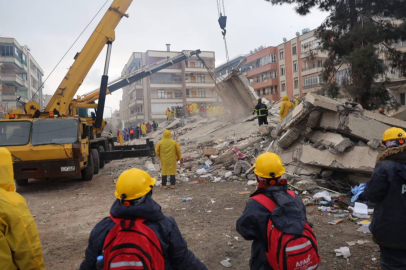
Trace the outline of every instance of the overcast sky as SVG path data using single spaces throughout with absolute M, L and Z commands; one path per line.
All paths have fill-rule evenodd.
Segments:
M 171 49 L 176 51 L 198 49 L 216 52 L 216 66 L 226 60 L 223 40 L 217 20 L 218 16 L 216 0 L 134 0 L 128 11 L 130 18 L 123 18 L 116 29 L 116 38 L 113 48 L 109 74 L 112 81 L 118 77 L 133 51 L 166 50 L 166 43 L 172 44 Z M 0 0 L 0 37 L 15 37 L 21 45 L 26 45 L 31 49 L 31 53 L 44 71 L 44 80 L 81 32 L 107 0 Z M 282 43 L 284 37 L 291 39 L 304 28 L 314 29 L 321 24 L 327 14 L 317 10 L 304 17 L 294 13 L 294 5 L 273 6 L 263 0 L 225 0 L 225 7 L 228 18 L 227 31 L 227 39 L 230 58 L 240 54 L 247 54 L 251 50 L 260 46 L 275 46 Z M 113 0 L 109 0 L 103 9 L 61 63 L 45 84 L 44 94 L 53 94 L 72 63 L 76 52 L 80 51 Z M 103 51 L 91 69 L 78 93 L 82 94 L 99 88 L 105 58 L 105 51 Z M 119 102 L 122 98 L 122 91 L 120 90 L 107 97 L 106 104 L 114 110 L 119 109 Z M 107 108 L 106 117 L 111 112 Z

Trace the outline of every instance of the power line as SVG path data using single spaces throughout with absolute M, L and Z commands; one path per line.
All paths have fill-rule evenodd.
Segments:
M 103 5 L 91 20 L 80 34 L 69 48 L 63 56 L 52 70 L 45 80 L 34 94 L 30 100 L 32 100 L 40 90 L 45 83 L 62 61 L 69 52 L 71 49 L 82 35 L 93 21 L 104 7 L 108 2 L 110 0 L 106 0 L 106 1 Z

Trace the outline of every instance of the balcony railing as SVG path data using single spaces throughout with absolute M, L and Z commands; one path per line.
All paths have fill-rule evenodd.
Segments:
M 181 66 L 168 66 L 170 67 L 166 67 L 165 69 L 181 69 Z
M 314 87 L 322 86 L 325 84 L 323 82 L 319 82 L 319 83 L 309 85 L 305 85 L 304 84 L 303 89 L 313 88 Z
M 309 66 L 311 67 L 306 67 L 302 68 L 302 71 L 306 71 L 319 68 L 323 68 L 320 66 L 315 66 L 317 67 Z
M 180 84 L 183 82 L 180 80 L 164 81 L 161 81 L 155 80 L 150 82 L 152 83 L 150 84 Z

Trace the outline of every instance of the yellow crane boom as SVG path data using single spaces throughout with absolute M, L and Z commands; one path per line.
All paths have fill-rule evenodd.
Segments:
M 83 81 L 107 42 L 113 42 L 115 39 L 115 29 L 123 16 L 128 17 L 125 13 L 133 0 L 114 0 L 114 1 L 109 8 L 85 45 L 80 53 L 75 58 L 76 60 L 70 68 L 59 86 L 45 109 L 45 112 L 58 111 L 60 115 L 66 115 L 67 110 L 72 100 Z

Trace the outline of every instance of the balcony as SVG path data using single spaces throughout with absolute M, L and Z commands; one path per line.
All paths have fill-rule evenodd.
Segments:
M 213 88 L 215 87 L 215 83 L 212 81 L 209 81 L 205 82 L 186 82 L 186 86 L 190 88 Z
M 23 90 L 27 90 L 29 86 L 27 81 L 23 80 L 18 74 L 12 73 L 2 73 L 1 75 L 0 73 L 0 77 L 3 83 L 12 84 L 18 88 L 22 88 Z
M 166 68 L 159 71 L 156 73 L 164 73 L 177 74 L 181 74 L 182 72 L 182 71 L 181 67 L 177 66 L 168 66 L 170 67 L 166 67 Z
M 272 79 L 268 79 L 263 81 L 257 82 L 254 81 L 251 85 L 254 89 L 258 89 L 270 86 L 278 85 L 278 79 L 274 78 Z
M 308 85 L 303 85 L 303 89 L 309 89 L 322 86 L 326 83 L 320 82 L 319 83 Z
M 186 67 L 186 72 L 190 72 L 203 73 L 208 73 L 207 69 L 203 66 L 201 67 Z M 209 68 L 211 68 L 210 66 Z
M 309 67 L 302 68 L 302 74 L 300 75 L 304 76 L 309 75 L 315 73 L 321 73 L 323 69 L 323 67 L 311 67 L 313 66 Z
M 155 103 L 156 104 L 174 103 L 183 103 L 183 98 L 163 98 L 151 97 L 151 104 Z
M 215 97 L 187 97 L 187 103 L 199 102 L 200 103 L 213 103 L 217 102 L 217 98 Z
M 132 107 L 138 104 L 139 105 L 145 104 L 144 103 L 143 97 L 138 97 L 135 99 L 131 99 L 129 105 L 129 107 Z
M 163 81 L 155 80 L 150 82 L 150 87 L 153 88 L 182 88 L 182 81 L 180 80 L 169 80 Z
M 265 72 L 273 71 L 277 70 L 277 64 L 275 63 L 271 63 L 260 67 L 254 68 L 253 69 L 248 71 L 247 74 L 247 78 L 248 78 L 261 74 Z
M 309 57 L 311 55 L 313 55 L 313 57 L 326 58 L 328 57 L 328 53 L 325 51 L 323 52 L 319 49 L 317 48 L 312 50 L 308 49 L 306 50 L 301 52 L 301 56 L 300 57 L 301 59 Z
M 3 65 L 3 69 L 13 69 L 19 72 L 26 72 L 27 70 L 27 63 L 21 59 L 17 56 L 0 56 L 0 61 Z
M 143 120 L 144 118 L 144 113 L 137 113 L 135 114 L 134 114 L 129 117 L 129 121 Z

